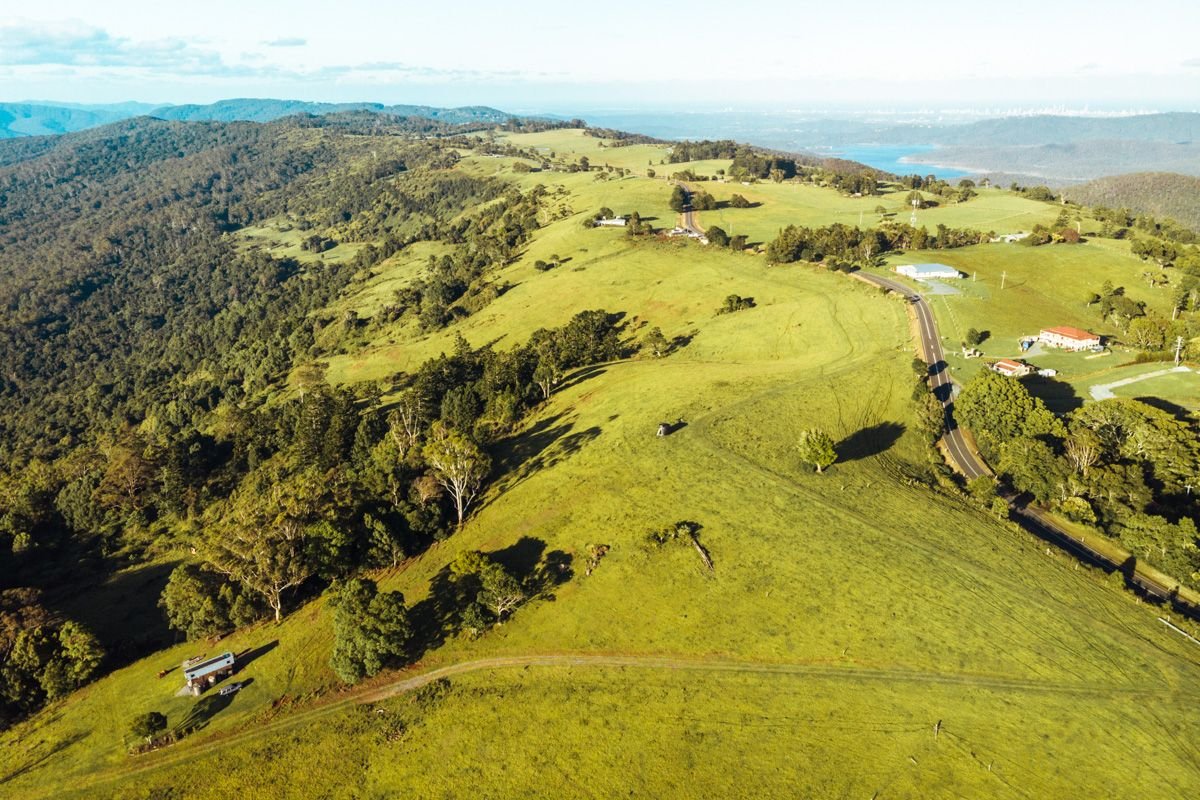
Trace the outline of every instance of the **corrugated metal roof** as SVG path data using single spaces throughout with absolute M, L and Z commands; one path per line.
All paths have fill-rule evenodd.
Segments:
M 222 669 L 233 666 L 235 659 L 233 652 L 226 652 L 226 653 L 198 664 L 185 670 L 184 673 L 185 680 L 190 681 L 207 675 Z

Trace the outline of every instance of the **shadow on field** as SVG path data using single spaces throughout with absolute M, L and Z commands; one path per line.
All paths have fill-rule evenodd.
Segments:
M 427 596 L 413 605 L 409 612 L 413 633 L 409 643 L 408 657 L 410 662 L 418 661 L 427 652 L 441 646 L 448 638 L 457 634 L 462 629 L 464 612 L 480 597 L 481 585 L 477 575 L 455 576 L 447 565 L 432 578 Z M 526 597 L 552 601 L 556 598 L 551 590 L 573 578 L 573 555 L 561 550 L 546 551 L 546 541 L 527 535 L 508 547 L 488 554 L 519 581 Z
M 175 641 L 157 602 L 177 561 L 170 561 L 122 571 L 104 582 L 88 586 L 71 582 L 71 591 L 55 592 L 48 600 L 53 610 L 84 625 L 95 634 L 106 651 L 105 669 L 117 669 L 171 644 Z
M 835 446 L 839 461 L 846 462 L 872 457 L 887 451 L 900 439 L 906 429 L 904 425 L 896 422 L 883 422 L 857 431 L 844 439 Z
M 55 755 L 90 736 L 90 732 L 78 731 L 69 736 L 57 741 L 49 748 L 11 772 L 0 776 L 0 786 L 38 767 Z
M 576 386 L 591 378 L 604 374 L 607 370 L 603 365 L 595 365 L 579 369 L 573 373 L 563 382 L 557 387 L 557 391 Z
M 1184 421 L 1190 418 L 1192 412 L 1186 408 L 1164 399 L 1157 397 L 1142 396 L 1134 399 L 1137 401 L 1153 407 L 1170 414 L 1178 420 Z
M 1048 377 L 1036 375 L 1030 375 L 1022 381 L 1033 396 L 1041 399 L 1051 411 L 1061 414 L 1076 410 L 1083 405 L 1083 400 L 1076 391 L 1075 387 L 1067 382 Z
M 560 414 L 541 421 L 528 430 L 506 441 L 497 461 L 497 472 L 502 476 L 497 484 L 501 493 L 518 485 L 538 470 L 552 466 L 579 451 L 585 445 L 600 435 L 601 430 L 597 425 L 581 431 L 573 431 L 573 423 Z
M 202 729 L 208 725 L 214 717 L 232 704 L 238 693 L 220 695 L 219 686 L 208 690 L 210 692 L 199 699 L 185 717 L 175 727 L 176 733 L 180 735 L 188 735 Z M 242 682 L 244 687 L 249 685 L 253 682 L 253 678 L 248 678 Z
M 235 662 L 235 672 L 240 672 L 247 666 L 254 661 L 278 647 L 279 642 L 277 639 L 236 655 Z

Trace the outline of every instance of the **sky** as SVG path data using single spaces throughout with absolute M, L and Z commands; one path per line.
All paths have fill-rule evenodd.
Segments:
M 0 101 L 203 103 L 231 97 L 274 97 L 306 100 L 494 106 L 515 112 L 581 113 L 599 109 L 663 111 L 737 109 L 1052 107 L 1079 109 L 1200 110 L 1200 1 L 1146 0 L 1137 4 L 1107 0 L 915 0 L 767 1 L 660 3 L 462 0 L 456 2 L 268 0 L 156 0 L 52 0 L 18 5 L 10 0 L 0 7 Z

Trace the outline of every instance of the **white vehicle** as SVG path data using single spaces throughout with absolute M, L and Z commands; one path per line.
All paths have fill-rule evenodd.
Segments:
M 219 696 L 226 696 L 231 695 L 239 691 L 245 685 L 241 682 L 237 682 L 221 688 L 219 691 Z

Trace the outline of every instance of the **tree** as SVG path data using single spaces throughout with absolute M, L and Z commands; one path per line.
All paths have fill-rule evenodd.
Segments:
M 824 432 L 818 429 L 809 429 L 801 432 L 797 446 L 802 460 L 814 466 L 819 474 L 836 461 L 836 451 L 834 441 Z
M 905 200 L 908 205 L 913 206 L 919 209 L 924 208 L 926 200 L 920 191 L 913 190 L 906 196 Z
M 239 588 L 237 584 L 231 583 L 218 573 L 195 564 L 182 564 L 173 570 L 159 600 L 159 605 L 166 615 L 169 626 L 184 633 L 188 639 L 195 640 L 222 633 L 250 623 L 261 614 L 261 607 L 256 607 Z
M 489 459 L 473 442 L 460 432 L 437 426 L 432 437 L 425 447 L 424 456 L 432 469 L 435 479 L 452 495 L 457 513 L 457 524 L 461 526 L 472 501 L 477 494 L 490 467 Z
M 644 345 L 652 354 L 656 359 L 665 356 L 668 352 L 670 347 L 670 343 L 662 332 L 660 328 L 654 327 L 649 332 L 645 338 Z
M 671 210 L 681 214 L 689 205 L 688 195 L 681 185 L 676 184 L 673 188 L 669 201 L 669 206 Z
M 973 347 L 977 346 L 983 342 L 985 337 L 983 333 L 974 328 L 967 329 L 965 336 L 966 345 L 967 344 Z
M 412 629 L 403 595 L 399 591 L 379 592 L 375 583 L 368 579 L 356 578 L 346 582 L 330 601 L 335 611 L 334 618 L 335 641 L 330 663 L 336 673 L 347 684 L 375 674 L 389 663 L 404 656 L 412 633 Z
M 218 571 L 239 582 L 249 590 L 261 596 L 274 613 L 276 622 L 282 619 L 284 593 L 301 585 L 318 572 L 322 565 L 323 545 L 331 532 L 323 523 L 328 523 L 325 513 L 334 501 L 330 494 L 335 485 L 326 476 L 311 469 L 287 476 L 261 474 L 247 479 L 226 508 L 226 514 L 209 532 L 207 561 Z
M 730 199 L 729 203 L 732 208 L 737 208 L 742 209 L 751 207 L 751 203 L 743 196 L 739 194 L 733 194 Z
M 167 717 L 160 712 L 152 711 L 134 717 L 130 723 L 130 733 L 139 738 L 143 738 L 149 743 L 156 734 L 166 729 L 167 725 Z
M 721 228 L 717 226 L 712 226 L 707 229 L 705 234 L 710 244 L 720 247 L 724 247 L 728 246 L 730 240 L 728 234 Z
M 508 571 L 503 565 L 492 558 L 478 551 L 468 551 L 460 554 L 450 565 L 451 573 L 461 580 L 465 579 L 478 581 L 478 591 L 475 599 L 478 604 L 490 611 L 497 621 L 501 620 L 526 599 L 527 595 L 519 580 Z

